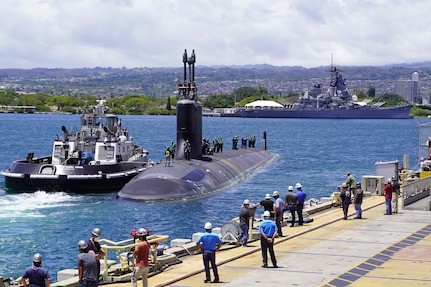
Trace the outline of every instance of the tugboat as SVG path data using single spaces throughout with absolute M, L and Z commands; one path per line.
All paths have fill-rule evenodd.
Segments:
M 51 155 L 40 157 L 35 157 L 33 152 L 28 153 L 26 159 L 13 161 L 9 169 L 0 172 L 5 178 L 5 185 L 10 192 L 31 192 L 41 190 L 48 192 L 53 191 L 80 193 L 101 193 L 118 191 L 132 178 L 153 164 L 148 157 L 148 151 L 141 146 L 135 144 L 117 115 L 107 113 L 109 109 L 105 104 L 105 100 L 99 100 L 97 106 L 93 108 L 87 108 L 80 117 L 80 130 L 74 128 L 72 132 L 62 125 L 62 136 L 58 136 L 54 141 Z

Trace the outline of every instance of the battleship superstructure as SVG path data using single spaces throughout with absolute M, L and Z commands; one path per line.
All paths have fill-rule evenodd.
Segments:
M 328 118 L 363 119 L 406 119 L 410 117 L 409 112 L 412 105 L 406 105 L 391 107 L 384 107 L 385 102 L 379 102 L 374 104 L 370 104 L 371 100 L 367 100 L 358 102 L 356 96 L 349 93 L 346 82 L 337 68 L 333 66 L 331 68 L 331 79 L 330 86 L 325 94 L 320 84 L 315 85 L 311 95 L 306 91 L 304 95 L 299 98 L 297 103 L 285 105 L 275 104 L 266 106 L 249 104 L 239 110 L 240 116 L 248 118 Z

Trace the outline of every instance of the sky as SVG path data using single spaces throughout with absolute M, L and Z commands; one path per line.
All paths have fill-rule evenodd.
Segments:
M 331 65 L 331 58 L 337 66 L 375 66 L 393 64 L 422 62 L 431 60 L 431 1 L 423 0 L 220 0 L 2 0 L 0 11 L 0 68 L 80 68 L 111 67 L 115 68 L 172 67 L 182 66 L 182 56 L 185 48 L 190 52 L 195 49 L 197 65 L 207 66 L 267 64 L 277 66 L 302 66 L 308 68 Z

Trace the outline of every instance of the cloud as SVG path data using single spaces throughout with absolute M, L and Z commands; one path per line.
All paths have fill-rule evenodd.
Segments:
M 312 67 L 330 64 L 332 54 L 337 65 L 378 65 L 395 63 L 428 61 L 431 45 L 428 28 L 431 21 L 427 14 L 431 9 L 431 1 L 414 0 L 406 2 L 399 0 L 312 0 L 308 1 L 292 0 L 234 0 L 153 0 L 3 0 L 0 12 L 0 68 L 32 68 L 39 67 L 56 68 L 107 67 L 155 67 L 178 66 L 182 64 L 182 53 L 185 48 L 197 50 L 197 65 L 229 65 L 268 64 L 280 66 L 299 66 Z

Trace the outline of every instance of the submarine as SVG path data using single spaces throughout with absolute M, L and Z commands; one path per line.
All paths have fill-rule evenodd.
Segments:
M 117 198 L 144 201 L 171 201 L 197 198 L 223 191 L 242 180 L 275 159 L 277 155 L 267 151 L 266 132 L 263 132 L 262 148 L 246 147 L 237 148 L 233 145 L 232 149 L 221 152 L 206 154 L 202 148 L 202 106 L 197 97 L 197 88 L 195 78 L 195 69 L 196 55 L 194 49 L 189 58 L 186 49 L 183 54 L 184 74 L 183 81 L 177 80 L 178 100 L 176 107 L 176 143 L 175 158 L 169 166 L 159 164 L 143 171 L 127 183 L 117 194 Z

